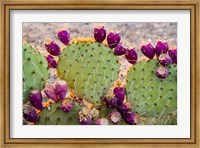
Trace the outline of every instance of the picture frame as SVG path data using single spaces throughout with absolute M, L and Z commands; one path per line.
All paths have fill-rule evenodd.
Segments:
M 112 0 L 106 1 L 78 1 L 80 0 L 72 1 L 44 1 L 46 0 L 38 1 L 32 0 L 28 1 L 24 0 L 2 0 L 1 3 L 1 48 L 0 53 L 1 57 L 1 70 L 0 79 L 2 83 L 1 86 L 1 104 L 0 111 L 1 123 L 0 121 L 1 129 L 1 147 L 23 146 L 27 147 L 33 144 L 36 146 L 42 146 L 46 147 L 51 146 L 86 147 L 90 146 L 91 147 L 127 147 L 142 147 L 146 146 L 151 147 L 165 147 L 163 146 L 179 147 L 183 146 L 184 147 L 200 147 L 199 142 L 200 138 L 199 133 L 200 122 L 199 113 L 199 106 L 200 108 L 199 100 L 200 94 L 198 90 L 199 88 L 199 56 L 200 58 L 199 49 L 200 45 L 199 34 L 199 15 L 200 11 L 199 6 L 199 0 L 186 1 L 182 1 L 178 0 L 174 1 L 157 1 L 159 0 L 152 1 L 148 1 L 124 0 L 116 1 Z M 10 77 L 10 55 L 13 53 L 10 53 L 10 10 L 190 10 L 190 27 L 191 50 L 190 48 L 191 55 L 190 68 L 191 78 L 190 76 L 191 87 L 190 91 L 191 91 L 190 105 L 191 109 L 190 116 L 190 138 L 128 138 L 124 139 L 106 138 L 59 138 L 10 138 L 10 88 L 12 84 Z

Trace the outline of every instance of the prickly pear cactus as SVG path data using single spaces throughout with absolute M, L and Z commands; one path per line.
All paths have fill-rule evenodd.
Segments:
M 162 122 L 158 122 L 158 119 L 165 118 L 169 115 L 176 114 L 177 106 L 177 65 L 173 64 L 167 67 L 169 70 L 169 75 L 168 77 L 164 79 L 160 79 L 156 76 L 155 71 L 159 64 L 157 60 L 151 60 L 147 61 L 143 60 L 134 65 L 130 70 L 127 75 L 127 87 L 126 85 L 127 93 L 127 99 L 132 103 L 132 107 L 140 116 L 145 117 L 154 117 L 151 119 L 157 119 L 157 120 L 157 124 Z
M 136 49 L 130 48 L 122 41 L 120 33 L 111 32 L 107 35 L 104 26 L 94 28 L 94 39 L 87 38 L 79 39 L 70 39 L 70 32 L 65 29 L 61 29 L 58 33 L 58 37 L 65 46 L 63 50 L 54 40 L 50 40 L 44 44 L 48 54 L 46 59 L 35 51 L 34 48 L 27 44 L 23 46 L 23 84 L 24 102 L 29 98 L 30 90 L 33 97 L 30 97 L 30 103 L 28 108 L 24 108 L 23 113 L 24 119 L 38 125 L 119 125 L 136 125 L 140 124 L 149 125 L 155 124 L 160 125 L 173 125 L 177 124 L 177 48 L 170 49 L 166 41 L 158 41 L 155 47 L 150 43 L 142 45 L 141 50 L 144 56 L 140 59 Z M 57 79 L 51 83 L 44 84 L 48 77 L 48 64 L 50 69 L 55 68 L 54 73 Z M 118 75 L 120 71 L 121 75 Z
M 59 101 L 55 103 L 50 105 L 50 106 L 44 109 L 40 114 L 40 119 L 38 123 L 36 124 L 41 125 L 77 125 L 78 123 L 78 113 L 81 108 L 78 103 L 74 102 L 73 103 L 73 107 L 71 111 L 66 113 L 62 111 L 61 106 L 61 101 Z
M 118 63 L 118 57 L 114 56 L 112 50 L 108 47 L 102 43 L 97 42 L 88 40 L 79 41 L 73 42 L 64 49 L 59 57 L 59 61 L 57 70 L 58 72 L 58 76 L 62 79 L 68 82 L 69 87 L 71 87 L 74 91 L 77 96 L 90 102 L 96 105 L 102 104 L 101 99 L 112 85 L 115 80 L 117 79 L 118 73 L 120 66 Z
M 32 90 L 42 90 L 44 87 L 49 74 L 48 73 L 48 65 L 46 59 L 40 54 L 36 52 L 35 48 L 28 44 L 24 44 L 23 47 L 23 102 L 26 103 L 29 97 L 29 92 Z

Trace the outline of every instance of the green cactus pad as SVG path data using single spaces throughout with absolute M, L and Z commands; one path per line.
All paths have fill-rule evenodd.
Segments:
M 68 82 L 69 87 L 72 88 L 78 97 L 85 99 L 95 105 L 99 105 L 103 103 L 101 99 L 108 90 L 112 85 L 115 80 L 117 79 L 118 73 L 120 66 L 118 63 L 118 59 L 113 53 L 111 49 L 106 46 L 102 43 L 100 43 L 89 41 L 80 41 L 76 43 L 72 43 L 65 48 L 59 57 L 58 69 L 57 67 L 59 77 L 64 80 Z
M 107 118 L 110 112 L 114 110 L 114 109 L 106 107 L 107 106 L 101 106 L 103 107 L 99 109 L 99 113 L 100 117 Z
M 142 118 L 142 123 L 141 121 L 140 125 L 176 125 L 177 123 L 177 116 L 175 115 L 169 115 L 165 116 L 162 116 L 159 120 L 158 117 L 148 117 L 148 118 L 146 117 Z
M 40 54 L 35 51 L 34 47 L 31 46 L 27 44 L 26 44 L 24 45 L 23 46 L 23 102 L 26 103 L 29 97 L 29 94 L 30 90 L 36 89 L 37 90 L 41 90 L 44 88 L 46 80 L 48 79 L 48 65 L 46 60 L 44 56 Z
M 38 123 L 36 124 L 41 125 L 78 125 L 78 111 L 82 109 L 81 108 L 78 103 L 74 102 L 73 103 L 73 107 L 71 111 L 66 113 L 62 111 L 61 107 L 60 109 L 61 103 L 61 101 L 59 101 L 57 102 L 52 104 L 47 108 L 44 109 L 39 115 L 40 119 Z
M 154 117 L 159 119 L 163 116 L 172 114 L 176 113 L 177 109 L 177 66 L 175 65 L 171 65 L 167 67 L 170 73 L 168 77 L 164 79 L 160 79 L 156 76 L 155 72 L 158 67 L 160 66 L 157 60 L 152 60 L 150 61 L 143 61 L 139 62 L 131 68 L 127 75 L 127 94 L 128 102 L 129 100 L 132 104 L 132 109 L 137 112 L 140 116 L 147 117 Z

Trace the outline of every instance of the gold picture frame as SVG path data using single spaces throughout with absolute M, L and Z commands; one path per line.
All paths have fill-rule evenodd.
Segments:
M 163 0 L 153 0 L 149 1 L 143 0 L 138 1 L 136 0 L 120 0 L 116 1 L 112 0 L 97 0 L 93 1 L 91 0 L 83 1 L 77 0 L 73 1 L 67 0 L 56 0 L 58 1 L 50 0 L 5 0 L 1 0 L 1 24 L 0 53 L 1 57 L 0 68 L 1 73 L 0 74 L 1 87 L 0 92 L 1 96 L 0 101 L 0 125 L 1 131 L 0 135 L 1 139 L 1 147 L 10 147 L 14 146 L 25 147 L 31 146 L 50 147 L 62 146 L 75 147 L 145 147 L 143 146 L 152 147 L 200 147 L 199 143 L 200 141 L 200 131 L 199 133 L 200 125 L 200 106 L 199 102 L 200 94 L 200 74 L 199 76 L 200 68 L 200 48 L 199 15 L 200 11 L 199 6 L 199 0 L 183 0 L 185 1 L 177 0 L 173 1 Z M 51 9 L 62 10 L 78 9 L 91 10 L 102 9 L 107 10 L 111 9 L 120 10 L 127 10 L 190 10 L 191 18 L 190 22 L 191 28 L 190 27 L 191 35 L 190 33 L 191 45 L 191 121 L 190 119 L 191 127 L 191 138 L 172 139 L 168 138 L 164 139 L 160 138 L 152 139 L 149 138 L 145 139 L 101 139 L 77 139 L 79 138 L 71 139 L 48 139 L 40 138 L 42 139 L 34 138 L 30 139 L 20 138 L 10 138 L 10 93 L 10 77 L 9 79 L 10 71 L 10 62 L 9 64 L 10 56 L 10 52 L 9 48 L 10 40 L 10 10 L 26 10 L 24 9 L 41 10 L 47 10 Z

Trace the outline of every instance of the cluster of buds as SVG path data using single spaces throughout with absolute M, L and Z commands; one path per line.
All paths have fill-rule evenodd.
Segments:
M 58 44 L 53 40 L 49 40 L 45 43 L 45 47 L 49 54 L 49 55 L 46 56 L 46 59 L 48 63 L 48 67 L 51 68 L 55 68 L 57 67 L 57 63 L 54 57 L 55 56 L 56 56 L 60 55 L 61 51 L 61 50 Z M 70 41 L 70 34 L 68 30 L 66 29 L 61 29 L 60 31 L 59 29 L 57 36 L 58 34 L 58 37 L 60 40 L 64 45 L 68 45 Z
M 79 124 L 84 125 L 91 125 L 92 123 L 92 116 L 90 114 L 90 110 L 85 107 L 84 106 L 80 112 L 79 110 L 79 115 L 78 120 Z
M 156 69 L 156 76 L 161 79 L 168 77 L 169 73 L 167 68 L 164 66 L 167 66 L 173 63 L 173 64 L 177 64 L 177 48 L 169 49 L 168 43 L 165 41 L 158 41 L 154 49 L 153 45 L 150 43 L 148 43 L 142 46 L 141 49 L 142 53 L 148 58 L 150 59 L 154 59 L 155 54 L 158 60 L 161 65 L 161 66 Z
M 114 55 L 119 56 L 125 55 L 126 58 L 129 63 L 134 64 L 136 63 L 138 58 L 136 50 L 134 48 L 130 49 L 129 49 L 122 44 L 124 43 L 119 41 L 121 41 L 121 37 L 120 33 L 114 32 L 110 32 L 107 36 L 107 41 L 108 47 L 114 50 Z M 102 27 L 98 27 L 94 28 L 94 37 L 96 41 L 101 43 L 102 42 L 105 40 L 106 36 L 106 31 L 104 27 L 105 26 L 100 26 Z

